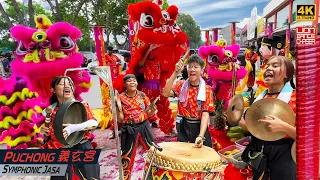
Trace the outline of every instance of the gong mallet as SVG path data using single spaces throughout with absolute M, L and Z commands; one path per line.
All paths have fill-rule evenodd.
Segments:
M 161 152 L 163 149 L 159 146 L 153 142 L 152 143 L 153 148 L 154 146 L 154 151 L 153 151 L 149 166 L 145 176 L 145 179 L 143 180 L 148 180 L 148 177 L 153 163 L 157 149 L 158 150 Z
M 51 120 L 51 117 L 52 111 L 51 107 L 47 107 L 45 111 L 46 111 L 45 126 L 45 127 L 49 128 Z M 48 140 L 48 136 L 46 134 L 44 137 L 44 141 L 47 141 Z

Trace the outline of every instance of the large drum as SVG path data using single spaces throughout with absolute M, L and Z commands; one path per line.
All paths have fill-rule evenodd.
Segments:
M 157 151 L 147 180 L 220 180 L 224 179 L 223 173 L 225 168 L 222 162 L 222 159 L 214 149 L 204 146 L 201 148 L 193 148 L 194 143 L 174 142 L 165 142 L 163 143 L 157 144 L 164 149 L 162 152 Z M 152 146 L 145 157 L 146 163 L 144 170 L 144 176 L 146 175 L 154 149 Z

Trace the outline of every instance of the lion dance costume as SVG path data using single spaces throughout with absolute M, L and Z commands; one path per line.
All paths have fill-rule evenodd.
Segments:
M 215 45 L 207 46 L 203 46 L 199 48 L 199 54 L 202 58 L 206 59 L 206 71 L 211 81 L 210 83 L 214 92 L 216 96 L 217 100 L 223 100 L 225 103 L 225 109 L 228 105 L 229 101 L 232 96 L 231 89 L 232 85 L 233 69 L 233 63 L 236 63 L 236 77 L 237 83 L 246 76 L 246 69 L 238 65 L 241 63 L 236 59 L 240 49 L 240 46 L 237 44 L 230 46 L 226 46 L 226 42 L 223 40 L 218 40 Z
M 0 79 L 0 132 L 1 130 L 0 142 L 6 144 L 8 149 L 25 149 L 32 146 L 38 146 L 43 137 L 40 134 L 40 127 L 44 122 L 45 117 L 41 113 L 43 109 L 49 105 L 49 99 L 51 95 L 50 87 L 52 79 L 57 76 L 64 75 L 67 68 L 80 68 L 83 61 L 83 57 L 78 51 L 76 40 L 80 38 L 81 34 L 79 29 L 66 22 L 60 22 L 52 24 L 48 18 L 43 15 L 35 16 L 36 28 L 26 27 L 21 25 L 17 25 L 11 28 L 10 31 L 13 38 L 18 41 L 18 46 L 15 52 L 16 58 L 11 64 L 13 74 L 10 79 Z M 80 94 L 88 91 L 91 86 L 90 77 L 89 73 L 85 71 L 73 71 L 66 74 L 74 80 L 75 87 L 75 96 L 77 100 L 81 100 Z
M 166 83 L 166 81 L 171 75 L 175 69 L 175 65 L 183 54 L 185 50 L 183 46 L 187 43 L 187 37 L 176 24 L 176 19 L 178 15 L 178 9 L 175 5 L 169 6 L 167 10 L 162 11 L 161 6 L 161 1 L 157 3 L 145 1 L 129 5 L 128 9 L 129 21 L 134 22 L 134 39 L 132 45 L 132 59 L 125 74 L 134 74 L 137 76 L 144 75 L 144 81 L 138 88 L 145 93 L 149 97 L 150 101 L 154 101 L 159 95 L 160 98 L 156 105 L 158 110 L 157 117 L 160 119 L 159 122 L 160 129 L 165 133 L 170 133 L 174 127 L 174 120 L 171 109 L 169 107 L 170 103 L 168 98 L 164 97 L 161 92 Z M 139 62 L 145 55 L 151 44 L 159 44 L 161 46 L 151 51 L 146 59 L 143 69 L 139 67 Z M 117 90 L 121 92 L 124 90 L 123 81 L 123 75 L 118 77 L 114 85 Z

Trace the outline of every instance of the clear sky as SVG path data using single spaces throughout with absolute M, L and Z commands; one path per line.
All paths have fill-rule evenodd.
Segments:
M 215 27 L 225 27 L 231 21 L 238 21 L 242 22 L 237 26 L 242 28 L 246 23 L 242 23 L 245 19 L 246 18 L 250 18 L 251 14 L 251 10 L 256 6 L 258 10 L 258 16 L 262 16 L 263 9 L 267 4 L 270 0 L 168 0 L 168 4 L 178 6 L 180 12 L 186 13 L 191 15 L 199 25 L 200 25 L 201 29 L 205 29 Z

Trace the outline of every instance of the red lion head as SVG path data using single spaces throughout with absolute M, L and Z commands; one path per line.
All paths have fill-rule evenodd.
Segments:
M 135 4 L 130 4 L 128 7 L 129 21 L 134 24 L 134 29 L 130 31 L 131 35 L 134 36 L 132 44 L 132 59 L 129 65 L 129 69 L 127 70 L 127 74 L 137 74 L 138 70 L 138 63 L 145 55 L 148 49 L 151 44 L 159 44 L 161 46 L 154 50 L 153 54 L 157 57 L 156 60 L 160 63 L 161 69 L 161 77 L 160 81 L 163 86 L 167 78 L 169 78 L 173 72 L 175 67 L 174 64 L 178 61 L 185 50 L 183 46 L 187 43 L 187 35 L 177 26 L 176 21 L 178 14 L 178 9 L 175 5 L 169 6 L 167 10 L 163 11 L 160 6 L 156 3 L 145 1 L 143 2 L 139 2 Z M 122 92 L 123 89 L 121 75 L 116 81 L 115 88 Z

